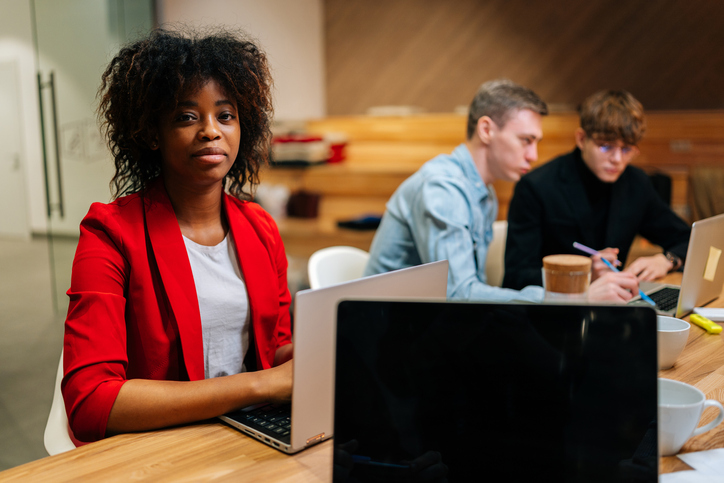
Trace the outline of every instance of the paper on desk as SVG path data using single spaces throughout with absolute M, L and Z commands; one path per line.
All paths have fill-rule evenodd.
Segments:
M 680 459 L 700 473 L 713 476 L 718 476 L 721 482 L 722 475 L 724 475 L 724 448 L 718 448 L 718 449 L 696 452 L 686 453 L 677 455 L 679 459 Z
M 722 479 L 720 476 L 715 476 L 706 474 L 696 471 L 691 470 L 689 471 L 682 471 L 659 475 L 659 483 L 721 483 Z

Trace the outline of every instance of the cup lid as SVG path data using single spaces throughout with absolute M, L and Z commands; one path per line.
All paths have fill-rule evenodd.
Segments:
M 544 268 L 552 270 L 565 271 L 586 271 L 590 270 L 592 262 L 590 258 L 579 255 L 559 254 L 557 255 L 548 255 L 542 259 Z

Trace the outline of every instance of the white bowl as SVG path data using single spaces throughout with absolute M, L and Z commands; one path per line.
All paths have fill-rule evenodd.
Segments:
M 665 316 L 657 316 L 658 351 L 659 369 L 661 370 L 671 368 L 685 347 L 688 337 L 690 328 L 690 324 L 683 320 L 677 318 Z

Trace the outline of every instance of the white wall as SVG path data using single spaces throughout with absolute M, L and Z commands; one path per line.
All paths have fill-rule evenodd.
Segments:
M 25 178 L 27 215 L 30 228 L 32 232 L 44 232 L 46 228 L 46 206 L 39 121 L 36 68 L 32 34 L 30 0 L 0 0 L 0 60 L 17 62 L 19 73 L 20 103 L 21 119 L 10 119 L 6 116 L 0 116 L 0 129 L 4 129 L 9 123 L 19 124 L 22 140 L 21 162 Z M 0 206 L 2 210 L 13 209 L 13 206 Z
M 269 58 L 275 85 L 274 105 L 276 120 L 296 120 L 322 117 L 326 114 L 324 75 L 323 0 L 158 0 L 158 19 L 160 23 L 181 23 L 192 26 L 223 25 L 241 28 L 258 40 Z
M 194 26 L 214 24 L 241 28 L 258 40 L 269 58 L 275 85 L 274 98 L 275 120 L 296 120 L 322 117 L 326 114 L 324 75 L 323 14 L 322 0 L 158 0 L 158 20 L 162 23 L 182 23 Z M 39 120 L 36 69 L 30 0 L 0 0 L 0 60 L 16 61 L 19 68 L 21 119 L 11 119 L 0 115 L 0 129 L 12 122 L 21 125 L 23 151 L 21 154 L 25 179 L 28 219 L 31 232 L 43 234 L 47 230 L 45 193 Z M 14 209 L 8 206 L 0 206 L 0 210 Z

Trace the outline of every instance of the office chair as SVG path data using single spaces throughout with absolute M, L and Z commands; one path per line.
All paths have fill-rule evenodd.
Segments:
M 345 246 L 337 246 L 321 249 L 312 254 L 309 260 L 308 267 L 308 272 L 310 287 L 313 289 L 321 288 L 351 280 L 361 278 L 369 256 L 367 252 L 357 248 Z
M 63 352 L 61 351 L 60 361 L 56 375 L 54 394 L 50 411 L 44 434 L 44 446 L 50 456 L 68 451 L 76 448 L 70 436 L 67 416 L 61 390 L 61 383 L 63 376 Z
M 507 236 L 507 220 L 500 220 L 493 223 L 493 238 L 491 244 L 489 245 L 486 263 L 486 272 L 487 284 L 491 286 L 501 286 L 504 274 L 504 264 L 505 248 Z

